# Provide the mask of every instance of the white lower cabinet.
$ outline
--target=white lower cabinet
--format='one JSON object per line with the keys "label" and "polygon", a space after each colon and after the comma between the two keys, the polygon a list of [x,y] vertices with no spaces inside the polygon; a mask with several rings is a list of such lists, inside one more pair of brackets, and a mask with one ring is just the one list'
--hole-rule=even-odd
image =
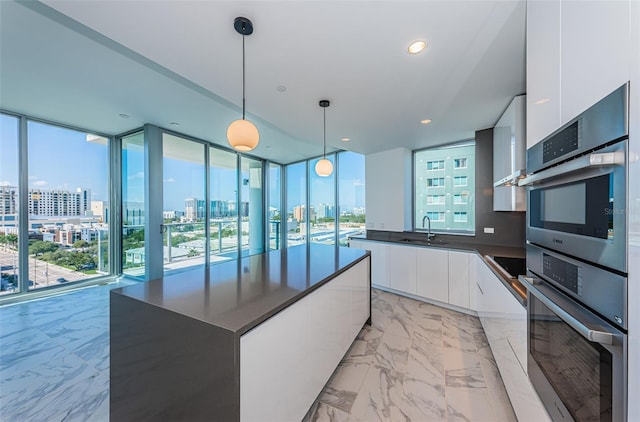
{"label": "white lower cabinet", "polygon": [[449,275],[448,279],[449,289],[449,303],[460,307],[469,309],[470,307],[469,263],[469,258],[471,254],[467,252],[448,251],[448,259]]}
{"label": "white lower cabinet", "polygon": [[369,316],[369,261],[365,259],[327,283],[240,337],[240,420],[244,422],[279,421],[301,421],[351,345]]}
{"label": "white lower cabinet", "polygon": [[388,245],[388,261],[389,285],[392,289],[415,295],[417,291],[416,280],[416,252],[418,248],[409,246],[395,245]]}
{"label": "white lower cabinet", "polygon": [[350,239],[349,245],[353,248],[368,250],[371,252],[371,281],[372,285],[384,287],[390,287],[388,269],[388,245],[382,242],[368,241],[354,239]]}
{"label": "white lower cabinet", "polygon": [[423,297],[445,303],[449,303],[449,279],[448,250],[442,250],[423,248],[416,248],[416,254],[417,290],[417,295]]}
{"label": "white lower cabinet", "polygon": [[519,421],[549,421],[550,419],[544,407],[527,376],[527,311],[508,290],[484,262],[479,261],[476,287],[478,294],[476,301],[478,314],[515,413]]}
{"label": "white lower cabinet", "polygon": [[483,293],[480,286],[480,265],[485,265],[477,254],[470,254],[468,263],[469,273],[469,308],[479,313],[480,313],[480,309],[483,305]]}

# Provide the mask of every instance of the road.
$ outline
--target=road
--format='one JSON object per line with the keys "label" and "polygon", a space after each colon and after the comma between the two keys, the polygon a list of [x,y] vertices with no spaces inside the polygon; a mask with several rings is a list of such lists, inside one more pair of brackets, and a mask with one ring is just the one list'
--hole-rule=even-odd
{"label": "road", "polygon": [[[97,275],[90,275],[75,271],[49,263],[38,260],[30,256],[29,259],[29,280],[35,284],[29,288],[39,288],[59,284],[56,280],[60,278],[64,278],[68,281],[74,281],[91,278]],[[18,252],[8,249],[0,249],[0,266],[2,273],[6,273],[11,275],[15,274],[19,274]]]}

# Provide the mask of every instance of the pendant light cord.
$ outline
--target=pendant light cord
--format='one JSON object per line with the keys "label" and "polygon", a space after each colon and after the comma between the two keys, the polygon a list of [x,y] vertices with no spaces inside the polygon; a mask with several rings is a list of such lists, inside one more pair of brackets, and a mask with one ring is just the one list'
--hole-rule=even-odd
{"label": "pendant light cord", "polygon": [[324,123],[323,124],[323,136],[324,134],[323,141],[323,159],[326,159],[326,107],[323,107],[323,112],[324,120],[323,118]]}
{"label": "pendant light cord", "polygon": [[242,71],[243,75],[242,77],[243,81],[242,88],[242,94],[243,108],[242,119],[245,120],[245,42],[244,27],[244,23],[243,25],[242,47]]}

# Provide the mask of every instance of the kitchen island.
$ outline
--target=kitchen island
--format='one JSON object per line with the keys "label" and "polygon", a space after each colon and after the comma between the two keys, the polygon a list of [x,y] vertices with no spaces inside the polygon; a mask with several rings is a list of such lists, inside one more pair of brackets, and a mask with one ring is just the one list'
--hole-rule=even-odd
{"label": "kitchen island", "polygon": [[149,420],[300,421],[312,404],[365,323],[370,323],[370,255],[368,251],[318,244],[296,246],[187,271],[148,282],[113,290],[111,294],[110,323],[110,417],[112,421]]}

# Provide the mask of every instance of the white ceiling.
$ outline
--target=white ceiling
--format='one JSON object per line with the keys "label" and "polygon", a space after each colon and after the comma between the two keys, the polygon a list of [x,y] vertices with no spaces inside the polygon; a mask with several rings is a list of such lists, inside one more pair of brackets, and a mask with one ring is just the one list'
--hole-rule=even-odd
{"label": "white ceiling", "polygon": [[[16,3],[0,0],[0,104],[1,108],[114,135],[150,123],[226,146],[226,125],[241,116],[241,67],[242,37],[232,28],[235,16],[246,16],[254,22],[254,34],[246,38],[246,81],[247,113],[260,129],[261,141],[254,155],[285,163],[322,154],[322,109],[317,105],[320,99],[332,100],[327,112],[327,141],[330,147],[368,154],[402,146],[413,149],[472,138],[475,130],[493,126],[512,98],[525,91],[525,1],[201,1],[182,0],[164,1],[58,1]],[[407,45],[418,38],[430,44],[422,54],[413,56],[406,52]],[[419,124],[425,118],[434,120],[430,125]],[[278,92],[277,86],[286,86],[286,92]],[[351,142],[339,141],[350,136]],[[122,112],[132,117],[120,118]]]}

